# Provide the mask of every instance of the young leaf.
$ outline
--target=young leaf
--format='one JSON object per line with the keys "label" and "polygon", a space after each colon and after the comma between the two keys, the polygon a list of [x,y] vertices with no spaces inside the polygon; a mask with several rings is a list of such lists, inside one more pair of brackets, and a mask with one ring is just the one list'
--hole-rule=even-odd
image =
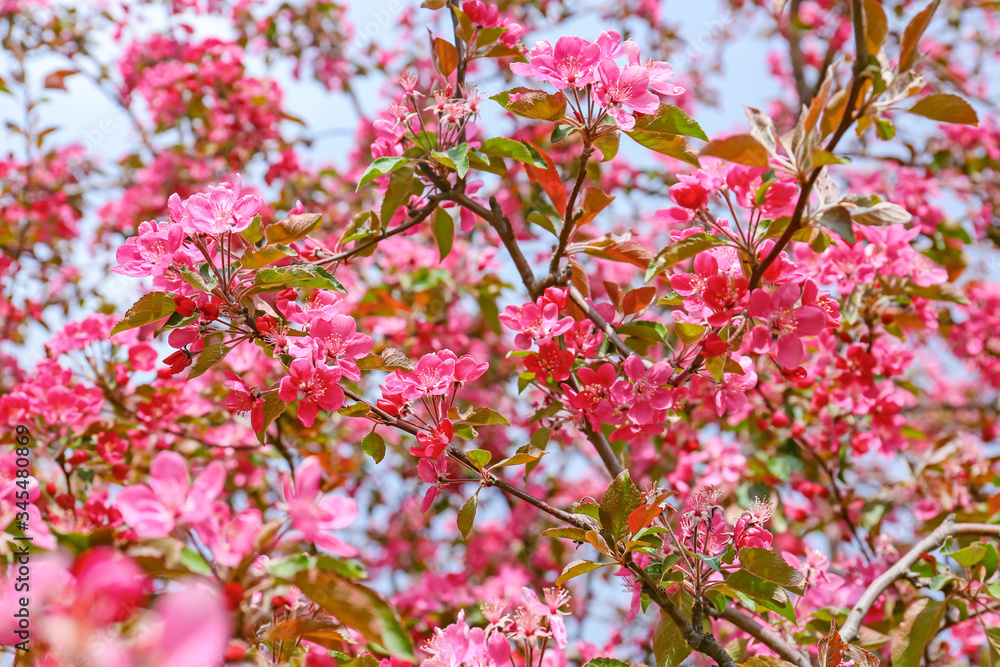
{"label": "young leaf", "polygon": [[409,158],[397,156],[391,157],[382,157],[375,159],[371,165],[365,171],[356,188],[356,191],[376,178],[383,176],[403,167],[410,162]]}
{"label": "young leaf", "polygon": [[916,15],[906,27],[901,42],[899,65],[899,74],[906,72],[914,65],[918,52],[919,41],[926,30],[941,0],[933,0],[927,7]]}
{"label": "young leaf", "polygon": [[469,146],[466,142],[459,145],[446,151],[433,151],[431,154],[437,161],[446,166],[455,170],[460,178],[464,177],[470,169],[469,156]]}
{"label": "young leaf", "polygon": [[739,551],[740,562],[743,569],[765,580],[770,581],[798,595],[803,595],[805,580],[801,573],[789,565],[777,554],[767,549],[753,548],[744,548]]}
{"label": "young leaf", "polygon": [[263,267],[290,256],[297,256],[297,252],[288,245],[275,244],[264,247],[260,249],[252,248],[246,250],[240,259],[240,263],[243,268],[254,269]]}
{"label": "young leaf", "polygon": [[467,541],[472,529],[477,509],[477,505],[478,489],[476,493],[470,497],[458,513],[457,522],[460,531],[464,540]]}
{"label": "young leaf", "polygon": [[617,476],[605,492],[600,504],[600,520],[602,525],[612,536],[615,540],[619,540],[628,533],[628,519],[632,512],[639,508],[642,503],[642,495],[630,478],[629,472],[625,470]]}
{"label": "young leaf", "polygon": [[[651,114],[645,115],[637,119],[634,129],[627,134],[635,138],[634,133],[639,132],[648,135],[669,135],[674,136],[679,135],[697,138],[708,142],[708,137],[698,123],[688,114],[678,107],[664,103],[661,103],[656,111]],[[638,143],[644,143],[637,138]]]}
{"label": "young leaf", "polygon": [[110,332],[111,336],[123,331],[155,322],[175,312],[174,293],[158,291],[148,293],[139,298]]}
{"label": "young leaf", "polygon": [[378,644],[390,654],[409,662],[414,662],[413,644],[410,636],[403,627],[396,611],[377,593],[368,587],[335,574],[310,569],[297,572],[291,580],[307,597],[344,624],[358,631],[369,641]]}
{"label": "young leaf", "polygon": [[453,245],[455,228],[452,216],[446,210],[438,208],[436,212],[433,228],[433,232],[438,248],[441,262],[450,254]]}
{"label": "young leaf", "polygon": [[386,449],[384,438],[373,430],[362,439],[362,448],[363,452],[370,456],[376,463],[380,463],[383,459],[385,455]]}
{"label": "young leaf", "polygon": [[692,650],[675,621],[662,612],[653,637],[653,652],[656,659],[657,667],[678,667],[690,654]]}
{"label": "young leaf", "polygon": [[769,166],[769,155],[766,147],[752,136],[743,134],[712,141],[701,151],[701,156],[711,156],[737,163],[755,167],[761,167],[765,168]]}
{"label": "young leaf", "polygon": [[473,425],[486,425],[499,424],[509,426],[509,421],[501,414],[489,408],[483,407],[475,409],[472,414],[463,421]]}
{"label": "young leaf", "polygon": [[488,465],[491,460],[492,456],[489,451],[481,449],[474,449],[465,453],[469,459],[477,468],[481,469],[487,465]]}
{"label": "young leaf", "polygon": [[656,289],[652,286],[645,286],[629,291],[624,295],[622,303],[622,313],[627,316],[638,313],[648,307],[655,295]]}
{"label": "young leaf", "polygon": [[223,343],[217,343],[205,347],[198,355],[194,365],[186,378],[189,380],[198,377],[217,364],[222,361],[232,348]]}
{"label": "young leaf", "polygon": [[284,219],[267,227],[265,233],[268,244],[288,244],[307,236],[322,223],[322,213],[304,213],[291,215]]}
{"label": "young leaf", "polygon": [[600,563],[582,560],[578,560],[570,563],[562,570],[562,572],[555,582],[557,586],[561,585],[575,577],[611,564],[612,563]]}
{"label": "young leaf", "polygon": [[978,117],[976,112],[969,103],[957,95],[944,93],[930,95],[921,99],[906,111],[940,122],[978,126]]}
{"label": "young leaf", "polygon": [[531,180],[538,182],[546,193],[558,212],[560,216],[564,216],[566,211],[566,201],[567,197],[565,188],[554,162],[547,152],[535,146],[536,150],[541,154],[546,164],[546,168],[542,169],[527,165],[526,169]]}
{"label": "young leaf", "polygon": [[439,37],[434,37],[432,43],[433,60],[437,69],[442,76],[447,79],[451,73],[455,71],[459,61],[459,56],[456,47],[451,43]]}
{"label": "young leaf", "polygon": [[892,647],[891,654],[893,667],[918,667],[922,662],[927,644],[939,633],[947,605],[945,601],[924,597],[911,602],[906,609],[902,623],[892,631]]}
{"label": "young leaf", "polygon": [[485,154],[511,158],[520,162],[544,169],[546,165],[545,161],[536,148],[525,142],[502,137],[496,137],[484,141],[478,150]]}
{"label": "young leaf", "polygon": [[723,244],[721,239],[706,233],[697,233],[664,248],[654,257],[647,270],[644,279],[647,283],[653,278],[680,261],[688,259],[705,250]]}
{"label": "young leaf", "polygon": [[592,186],[584,189],[582,200],[582,208],[583,214],[576,223],[578,227],[583,225],[591,221],[616,198],[609,196],[600,188]]}
{"label": "young leaf", "polygon": [[391,219],[400,207],[408,202],[412,194],[418,194],[423,189],[422,182],[414,178],[415,171],[413,165],[408,165],[404,168],[397,170],[390,175],[389,183],[383,200],[379,215],[383,231],[388,227]]}
{"label": "young leaf", "polygon": [[817,655],[819,663],[819,667],[839,667],[843,659],[846,645],[841,636],[837,631],[835,626],[832,623],[829,633],[819,641]]}
{"label": "young leaf", "polygon": [[[528,118],[556,122],[565,116],[567,101],[565,96],[561,91],[551,95],[544,91],[519,87],[496,94],[490,98],[514,114]],[[511,97],[516,98],[511,102]]]}
{"label": "young leaf", "polygon": [[338,280],[324,268],[314,265],[293,265],[291,266],[261,269],[256,275],[254,282],[255,287],[250,292],[255,293],[277,291],[286,287],[308,287],[334,290],[346,294],[346,290]]}
{"label": "young leaf", "polygon": [[263,445],[267,430],[271,423],[286,410],[287,404],[279,398],[277,391],[272,391],[263,395],[264,400],[261,406],[263,415],[263,422],[261,431],[257,433],[258,441]]}

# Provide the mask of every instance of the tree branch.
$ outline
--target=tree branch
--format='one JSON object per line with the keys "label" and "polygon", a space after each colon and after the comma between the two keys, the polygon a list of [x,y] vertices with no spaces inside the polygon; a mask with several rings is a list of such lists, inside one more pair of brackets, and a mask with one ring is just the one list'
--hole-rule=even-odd
{"label": "tree branch", "polygon": [[614,346],[623,359],[636,354],[621,338],[614,329],[586,300],[582,293],[575,286],[569,285],[569,297],[608,338]]}
{"label": "tree branch", "polygon": [[579,159],[579,170],[570,196],[566,204],[563,227],[560,233],[558,245],[550,261],[549,272],[550,276],[557,276],[559,272],[560,261],[564,254],[570,238],[574,230],[575,218],[574,212],[576,200],[579,194],[586,176],[586,169],[587,163],[594,150],[588,135],[583,133],[584,147]]}
{"label": "tree branch", "polygon": [[[831,153],[854,121],[855,106],[863,84],[866,77],[865,73],[868,63],[864,10],[862,0],[852,0],[852,18],[854,26],[855,46],[856,54],[850,91],[839,126],[824,148]],[[758,286],[764,274],[788,244],[793,236],[801,227],[803,215],[814,185],[822,171],[822,166],[813,169],[800,194],[793,214],[787,227],[764,260],[755,267],[749,280],[748,291],[752,292]]]}
{"label": "tree branch", "polygon": [[651,599],[667,614],[680,630],[685,640],[692,649],[704,654],[711,658],[721,667],[736,667],[736,663],[725,649],[711,633],[706,633],[699,627],[695,627],[669,597],[660,585],[628,556],[627,565],[628,569],[640,580]]}
{"label": "tree branch", "polygon": [[850,642],[856,637],[864,618],[885,590],[904,575],[923,553],[931,551],[941,546],[947,538],[954,535],[969,534],[991,535],[1000,538],[1000,525],[988,524],[955,523],[950,515],[941,525],[911,548],[903,557],[870,584],[849,614],[840,634],[845,642]]}
{"label": "tree branch", "polygon": [[809,658],[797,650],[794,646],[790,644],[779,634],[773,630],[760,624],[752,618],[744,614],[732,605],[727,605],[725,611],[720,614],[711,606],[709,612],[712,616],[726,620],[753,637],[773,650],[783,659],[799,667],[813,667]]}

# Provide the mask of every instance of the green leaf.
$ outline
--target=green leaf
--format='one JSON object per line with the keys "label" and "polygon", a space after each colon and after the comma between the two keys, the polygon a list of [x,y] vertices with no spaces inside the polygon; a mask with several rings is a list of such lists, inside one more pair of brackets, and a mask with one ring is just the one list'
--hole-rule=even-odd
{"label": "green leaf", "polygon": [[190,286],[197,290],[205,292],[210,292],[215,285],[215,280],[205,280],[201,275],[185,265],[180,265],[179,270],[182,277]]}
{"label": "green leaf", "polygon": [[467,541],[473,527],[475,516],[476,516],[478,491],[472,496],[471,496],[458,513],[457,522],[460,531],[464,540]]}
{"label": "green leaf", "polygon": [[600,136],[594,140],[594,146],[600,150],[602,155],[602,162],[606,162],[611,160],[617,155],[620,144],[620,133],[616,130]]}
{"label": "green leaf", "polygon": [[980,564],[984,567],[987,580],[990,579],[1000,566],[1000,554],[992,543],[987,543],[987,553],[982,560]]}
{"label": "green leaf", "polygon": [[741,134],[722,139],[711,141],[701,152],[701,156],[712,156],[728,161],[755,167],[767,168],[769,164],[769,154],[767,148],[751,135]]}
{"label": "green leaf", "polygon": [[286,245],[278,244],[274,244],[258,249],[252,248],[245,251],[242,256],[240,262],[243,268],[253,269],[260,268],[272,263],[291,256],[296,256],[297,252],[292,248]]}
{"label": "green leaf", "polygon": [[239,235],[246,241],[251,244],[255,244],[262,240],[264,237],[262,229],[262,217],[258,214],[254,216],[254,217],[250,225],[244,230]]}
{"label": "green leaf", "polygon": [[347,291],[338,280],[324,268],[314,265],[293,265],[284,267],[270,268],[264,268],[257,272],[251,293],[275,291],[288,287],[303,287],[329,289],[343,293]]}
{"label": "green leaf", "polygon": [[891,654],[893,667],[917,667],[921,664],[926,646],[939,633],[947,604],[943,601],[924,597],[911,602],[906,609],[903,621],[891,634],[892,640]]}
{"label": "green leaf", "polygon": [[612,563],[600,563],[583,560],[579,560],[568,563],[559,576],[554,583],[559,586],[572,579],[581,575],[611,564]]}
{"label": "green leaf", "polygon": [[988,552],[986,543],[978,542],[967,547],[948,553],[942,554],[953,559],[964,567],[969,568],[981,562],[986,556]]}
{"label": "green leaf", "polygon": [[376,178],[383,176],[397,170],[410,163],[410,159],[402,156],[395,156],[391,157],[381,157],[376,159],[365,171],[356,188],[356,191]]}
{"label": "green leaf", "polygon": [[497,424],[509,426],[509,421],[501,414],[489,408],[481,407],[475,409],[472,414],[462,421],[474,425],[488,425]]}
{"label": "green leaf", "polygon": [[208,345],[199,353],[193,366],[187,377],[188,380],[198,377],[217,364],[222,361],[232,348],[224,343],[215,343],[217,344]]}
{"label": "green leaf", "polygon": [[529,445],[525,445],[518,449],[515,454],[502,460],[491,467],[491,468],[507,467],[531,463],[539,459],[547,453]]}
{"label": "green leaf", "polygon": [[849,211],[844,206],[836,206],[823,212],[819,217],[819,223],[823,226],[835,232],[843,239],[851,244],[855,243],[855,236],[853,230],[852,219]]}
{"label": "green leaf", "polygon": [[561,225],[557,225],[550,217],[540,212],[536,211],[529,214],[526,219],[530,222],[539,226],[548,231],[557,237],[560,235]]}
{"label": "green leaf", "polygon": [[381,227],[383,232],[387,229],[390,221],[400,207],[406,205],[412,195],[418,195],[422,193],[424,187],[422,182],[414,177],[415,172],[413,166],[408,166],[391,174],[384,198],[380,210]]}
{"label": "green leaf", "polygon": [[[541,90],[519,87],[496,94],[490,98],[512,113],[527,118],[550,121],[557,121],[564,117],[567,105],[566,97],[561,91],[551,95]],[[510,100],[511,96],[520,96],[514,101]]]}
{"label": "green leaf", "polygon": [[675,331],[679,339],[687,346],[700,340],[706,330],[706,326],[687,322],[678,322],[675,326]]}
{"label": "green leaf", "polygon": [[180,562],[186,569],[192,573],[208,577],[213,575],[212,569],[204,558],[197,552],[187,547],[183,547],[180,554]]}
{"label": "green leaf", "polygon": [[645,274],[644,281],[648,283],[652,278],[681,261],[690,258],[703,251],[724,244],[722,239],[706,233],[696,233],[682,240],[665,247],[655,256]]}
{"label": "green leaf", "polygon": [[155,322],[173,313],[176,309],[173,293],[157,291],[148,293],[139,298],[110,332],[111,336],[123,331]]}
{"label": "green leaf", "polygon": [[805,580],[802,574],[784,561],[779,555],[767,549],[751,548],[744,548],[739,551],[740,562],[743,569],[767,581],[773,582],[781,587],[798,595],[803,595]]}
{"label": "green leaf", "polygon": [[565,539],[569,539],[581,542],[586,542],[586,532],[580,528],[572,527],[557,527],[543,531],[542,536]]}
{"label": "green leaf", "polygon": [[366,435],[362,441],[362,448],[363,452],[370,456],[376,463],[380,463],[383,459],[385,455],[386,449],[384,438],[379,434],[373,430]]}
{"label": "green leaf", "polygon": [[288,244],[306,237],[322,223],[322,213],[304,213],[291,215],[282,220],[267,227],[265,233],[268,245],[275,244]]}
{"label": "green leaf", "polygon": [[268,428],[271,423],[286,410],[287,404],[279,398],[277,391],[272,391],[263,395],[264,400],[261,406],[263,415],[262,429],[257,434],[258,441],[262,444],[264,444],[265,435]]}
{"label": "green leaf", "polygon": [[288,557],[273,559],[268,562],[266,566],[267,570],[274,576],[281,579],[292,580],[298,572],[315,567],[316,563],[316,557],[306,553],[300,553]]}
{"label": "green leaf", "polygon": [[676,623],[666,614],[661,612],[659,621],[655,630],[653,640],[653,652],[656,659],[657,667],[678,667],[690,654],[692,650]]}
{"label": "green leaf", "polygon": [[487,139],[480,147],[479,151],[485,154],[511,158],[520,162],[532,165],[544,170],[547,166],[543,158],[536,148],[525,142],[502,137]]}
{"label": "green leaf", "polygon": [[849,210],[852,219],[861,224],[872,226],[878,226],[894,224],[905,224],[911,219],[911,215],[901,206],[888,202],[879,202],[869,206],[856,207]]}
{"label": "green leaf", "polygon": [[308,597],[338,620],[361,633],[367,640],[377,645],[389,654],[411,662],[415,661],[412,639],[403,627],[396,612],[378,593],[363,585],[335,574],[310,569],[297,572],[291,581]]}
{"label": "green leaf", "polygon": [[978,126],[978,116],[972,106],[962,98],[954,94],[938,93],[922,98],[906,111],[940,122]]}
{"label": "green leaf", "polygon": [[467,452],[465,452],[470,461],[479,469],[481,469],[487,465],[488,465],[492,458],[492,455],[489,451],[481,449],[474,449]]}
{"label": "green leaf", "polygon": [[733,573],[727,578],[725,583],[730,589],[743,594],[758,604],[776,612],[794,624],[796,623],[794,609],[786,593],[779,585],[761,578],[745,570],[741,569]]}
{"label": "green leaf", "polygon": [[451,215],[445,210],[439,208],[436,212],[433,228],[433,233],[439,250],[440,260],[442,261],[450,254],[453,244],[455,229],[454,221]]}
{"label": "green leaf", "polygon": [[630,667],[631,663],[611,658],[602,657],[600,658],[595,658],[587,662],[583,667]]}
{"label": "green leaf", "polygon": [[638,130],[651,134],[674,135],[680,135],[697,138],[708,142],[708,137],[698,123],[686,112],[678,107],[664,103],[661,103],[656,111],[651,114],[642,116],[636,120],[635,128],[629,132],[630,136]]}
{"label": "green leaf", "polygon": [[642,495],[631,479],[629,471],[625,470],[618,475],[605,492],[600,503],[600,520],[602,525],[617,542],[628,533],[628,516],[642,504]]}
{"label": "green leaf", "polygon": [[460,178],[464,177],[467,173],[470,167],[469,160],[469,146],[466,142],[446,151],[433,151],[432,156],[440,163],[450,168],[455,170]]}
{"label": "green leaf", "polygon": [[691,136],[707,140],[706,136],[698,124],[679,108],[661,103],[656,113],[637,118],[633,130],[626,133],[634,140],[649,149],[695,166],[700,166],[697,154],[686,139],[679,135]]}

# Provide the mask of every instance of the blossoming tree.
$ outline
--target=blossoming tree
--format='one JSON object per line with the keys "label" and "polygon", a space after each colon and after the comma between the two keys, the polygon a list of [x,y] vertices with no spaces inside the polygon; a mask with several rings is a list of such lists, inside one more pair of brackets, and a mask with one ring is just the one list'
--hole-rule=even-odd
{"label": "blossoming tree", "polygon": [[[351,27],[347,5],[321,0],[271,5],[194,0],[93,5],[0,1],[1,93],[11,118],[0,168],[0,350],[2,642],[19,665],[288,665],[537,667],[700,664],[804,667],[996,664],[1000,657],[1000,452],[997,427],[1000,381],[1000,129],[997,124],[998,5],[989,2],[885,0],[727,2],[700,40],[724,46],[749,25],[770,58],[745,69],[774,86],[774,99],[710,137],[696,118],[719,99],[722,60],[679,38],[684,32],[656,0],[587,4],[541,0],[389,2],[362,34]],[[102,165],[101,153],[45,126],[49,111],[84,89],[106,95],[128,123],[129,151]],[[357,110],[358,125],[349,155],[324,155],[315,130],[291,114],[276,73],[284,67]]]}

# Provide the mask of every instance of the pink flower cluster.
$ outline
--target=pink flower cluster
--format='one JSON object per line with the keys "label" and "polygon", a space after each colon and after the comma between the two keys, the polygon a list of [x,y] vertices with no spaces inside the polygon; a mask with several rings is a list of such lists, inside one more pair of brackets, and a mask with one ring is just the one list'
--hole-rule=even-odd
{"label": "pink flower cluster", "polygon": [[[613,118],[620,129],[627,131],[633,129],[635,122],[634,112],[649,114],[656,111],[660,102],[658,95],[676,96],[683,93],[684,89],[669,82],[674,74],[672,67],[665,62],[642,58],[639,46],[631,40],[622,43],[621,36],[617,31],[605,31],[593,42],[572,36],[561,37],[554,46],[546,41],[537,42],[530,51],[528,63],[511,63],[511,70],[516,74],[547,82],[559,90],[588,88],[593,100]],[[625,55],[627,64],[619,65],[615,60]]]}
{"label": "pink flower cluster", "polygon": [[382,396],[377,402],[377,407],[393,416],[404,417],[414,414],[412,404],[419,400],[427,411],[428,420],[419,419],[418,445],[411,448],[410,453],[419,457],[436,458],[442,454],[454,435],[454,424],[447,414],[454,403],[457,392],[463,385],[478,379],[487,371],[488,363],[478,363],[469,355],[458,357],[448,349],[437,353],[422,355],[413,371],[393,371],[381,385]]}
{"label": "pink flower cluster", "polygon": [[534,651],[522,656],[521,661],[533,655],[533,660],[525,667],[541,667],[544,663],[546,645],[550,642],[558,649],[567,648],[567,635],[563,617],[569,613],[563,610],[569,600],[569,594],[562,588],[548,588],[544,590],[545,603],[530,588],[521,588],[522,604],[508,611],[508,604],[500,601],[482,605],[481,610],[488,624],[486,628],[472,628],[466,623],[464,610],[460,612],[457,621],[443,629],[437,628],[433,637],[422,648],[430,656],[422,663],[431,667],[461,667],[465,665],[480,665],[484,667],[504,667],[516,660],[510,642],[533,647]]}

